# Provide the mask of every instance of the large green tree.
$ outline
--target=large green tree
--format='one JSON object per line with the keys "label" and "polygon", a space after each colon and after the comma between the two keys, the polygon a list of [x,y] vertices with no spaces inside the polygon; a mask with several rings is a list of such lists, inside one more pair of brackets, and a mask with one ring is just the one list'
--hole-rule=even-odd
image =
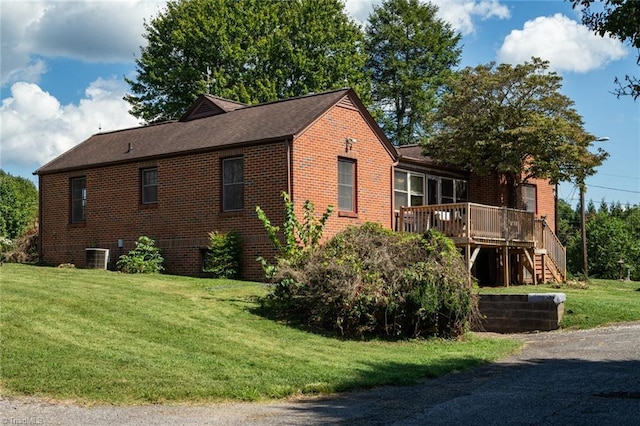
{"label": "large green tree", "polygon": [[[626,277],[626,266],[631,269],[632,278],[636,280],[640,278],[640,230],[637,226],[637,220],[640,216],[640,209],[635,207],[616,213],[614,205],[611,213],[602,209],[589,219],[586,226],[587,244],[587,250],[589,262],[589,274],[601,278],[618,278],[621,271]],[[620,260],[623,264],[621,270]]]}
{"label": "large green tree", "polygon": [[460,38],[446,21],[436,18],[437,7],[429,3],[422,3],[417,0],[386,0],[379,6],[375,6],[366,26],[366,50],[369,56],[366,67],[371,76],[372,94],[381,126],[394,144],[400,145],[416,143],[421,136],[428,132],[431,114],[436,108],[443,87],[452,73],[452,68],[458,65],[460,61],[461,49],[458,45]]}
{"label": "large green tree", "polygon": [[363,70],[366,57],[363,46],[364,37],[359,25],[347,16],[342,0],[170,0],[163,11],[146,23],[144,37],[147,42],[136,61],[138,75],[133,79],[127,79],[131,93],[124,97],[132,106],[132,114],[148,122],[155,122],[179,117],[200,93],[207,93],[250,104],[269,101],[347,86],[353,87],[364,99],[368,99],[368,83]]}
{"label": "large green tree", "polygon": [[12,175],[0,169],[0,236],[8,238],[12,240],[26,232],[36,222],[38,209],[38,192],[34,183],[31,181],[22,177]]}
{"label": "large green tree", "polygon": [[531,62],[514,66],[507,64],[492,64],[464,68],[451,83],[451,90],[445,94],[436,115],[437,126],[434,133],[423,141],[424,153],[442,163],[461,167],[479,174],[495,173],[505,176],[511,187],[511,205],[516,208],[517,186],[533,178],[547,179],[554,183],[562,181],[572,181],[583,184],[586,177],[595,173],[595,169],[608,155],[601,148],[592,154],[590,147],[596,138],[583,130],[583,120],[573,107],[574,102],[560,92],[562,78],[554,72],[549,72],[549,63],[533,57]]}
{"label": "large green tree", "polygon": [[[628,44],[640,52],[640,2],[636,0],[571,0],[573,7],[582,10],[582,22],[593,31],[603,37],[612,37]],[[618,96],[632,96],[635,101],[640,95],[640,80],[638,76],[627,75],[615,78],[616,89],[614,93]],[[640,67],[640,53],[637,57],[637,63]]]}

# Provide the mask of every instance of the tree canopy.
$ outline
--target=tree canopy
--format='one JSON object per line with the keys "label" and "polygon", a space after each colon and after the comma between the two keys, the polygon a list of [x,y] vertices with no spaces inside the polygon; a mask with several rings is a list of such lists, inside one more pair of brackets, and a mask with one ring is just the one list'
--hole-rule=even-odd
{"label": "tree canopy", "polygon": [[348,17],[340,0],[170,0],[163,11],[145,24],[146,46],[141,47],[141,54],[136,60],[137,74],[135,79],[126,79],[132,92],[124,97],[132,106],[131,114],[148,122],[179,118],[200,93],[208,93],[248,104],[270,101],[341,87],[353,87],[364,100],[368,99],[368,85],[363,69],[366,57],[363,48],[364,36],[358,24]]}
{"label": "tree canopy", "polygon": [[461,49],[458,45],[461,36],[453,31],[450,24],[436,17],[437,7],[429,3],[421,3],[417,0],[386,0],[379,6],[375,6],[366,26],[366,50],[369,56],[365,66],[371,77],[372,95],[381,126],[393,143],[400,145],[416,143],[418,138],[429,128],[429,119],[436,107],[443,87],[460,60]]}
{"label": "tree canopy", "polygon": [[[549,72],[549,63],[533,57],[531,62],[514,66],[507,64],[492,64],[464,68],[451,83],[451,90],[445,94],[436,114],[436,127],[434,133],[423,141],[424,153],[439,162],[464,168],[479,174],[497,173],[504,175],[513,188],[533,178],[547,179],[552,182],[571,181],[582,184],[587,176],[592,175],[608,154],[600,148],[593,154],[589,149],[596,138],[583,129],[583,120],[573,107],[574,102],[560,92],[562,78],[554,72]],[[515,192],[512,192],[512,201],[515,207]]]}
{"label": "tree canopy", "polygon": [[14,176],[0,169],[0,236],[8,238],[12,240],[26,232],[36,222],[38,209],[38,192],[34,183],[27,179],[18,176]]}
{"label": "tree canopy", "polygon": [[[583,14],[582,22],[593,31],[603,37],[610,36],[630,45],[638,51],[640,47],[640,1],[636,0],[571,0],[574,8],[580,8]],[[640,81],[639,76],[625,75],[624,78],[616,77],[615,82],[618,87],[615,91],[616,96],[632,96],[635,101],[640,95]],[[640,67],[640,54],[638,54],[637,63]],[[592,7],[594,3],[598,4],[595,11]]]}

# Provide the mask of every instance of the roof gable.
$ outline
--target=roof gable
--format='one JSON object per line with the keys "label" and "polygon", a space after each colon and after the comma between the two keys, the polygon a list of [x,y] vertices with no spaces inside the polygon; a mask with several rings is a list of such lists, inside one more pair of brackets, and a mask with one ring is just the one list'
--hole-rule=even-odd
{"label": "roof gable", "polygon": [[196,100],[180,119],[182,122],[221,114],[247,107],[247,105],[242,103],[210,95],[200,95]]}

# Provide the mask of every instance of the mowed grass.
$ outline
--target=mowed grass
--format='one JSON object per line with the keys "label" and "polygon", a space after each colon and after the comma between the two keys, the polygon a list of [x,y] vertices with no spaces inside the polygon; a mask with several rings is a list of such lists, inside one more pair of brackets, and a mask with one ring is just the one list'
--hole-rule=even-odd
{"label": "mowed grass", "polygon": [[585,283],[568,282],[562,285],[544,284],[533,286],[534,285],[489,288],[485,287],[480,289],[480,293],[517,294],[560,292],[566,294],[565,311],[561,324],[562,329],[581,329],[592,328],[622,322],[636,321],[640,320],[640,282],[626,282],[615,280],[607,280],[593,279]]}
{"label": "mowed grass", "polygon": [[329,393],[383,385],[411,384],[423,379],[489,362],[517,350],[520,344],[510,339],[485,339],[470,335],[459,341],[421,340],[398,342],[374,341],[347,341],[306,332],[272,321],[257,314],[258,298],[267,294],[262,284],[241,281],[200,279],[162,275],[148,276],[120,274],[106,271],[53,268],[6,264],[0,270],[0,360],[2,393],[12,395],[32,395],[91,404],[203,403],[230,400],[261,400],[305,394]]}

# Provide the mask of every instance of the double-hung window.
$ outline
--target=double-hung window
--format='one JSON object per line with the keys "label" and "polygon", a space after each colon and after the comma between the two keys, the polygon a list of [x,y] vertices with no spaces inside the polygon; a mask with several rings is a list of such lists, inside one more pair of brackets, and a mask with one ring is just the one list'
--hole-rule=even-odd
{"label": "double-hung window", "polygon": [[233,158],[227,158],[222,160],[222,211],[238,211],[243,209],[244,203],[244,176],[243,157],[235,157]]}
{"label": "double-hung window", "polygon": [[157,168],[150,168],[146,169],[141,169],[141,200],[142,204],[156,204],[158,200],[158,183]]}
{"label": "double-hung window", "polygon": [[71,178],[71,223],[84,223],[86,219],[87,192],[86,185],[86,177]]}
{"label": "double-hung window", "polygon": [[536,186],[534,185],[523,184],[521,187],[521,197],[522,209],[528,212],[536,213]]}
{"label": "double-hung window", "polygon": [[351,159],[339,158],[338,161],[338,208],[339,212],[356,213],[357,211],[356,195],[357,191],[356,184],[356,161]]}
{"label": "double-hung window", "polygon": [[425,198],[424,194],[425,188],[425,177],[423,174],[410,172],[401,170],[395,170],[394,175],[394,185],[395,207],[397,210],[401,207],[418,206],[424,205]]}

